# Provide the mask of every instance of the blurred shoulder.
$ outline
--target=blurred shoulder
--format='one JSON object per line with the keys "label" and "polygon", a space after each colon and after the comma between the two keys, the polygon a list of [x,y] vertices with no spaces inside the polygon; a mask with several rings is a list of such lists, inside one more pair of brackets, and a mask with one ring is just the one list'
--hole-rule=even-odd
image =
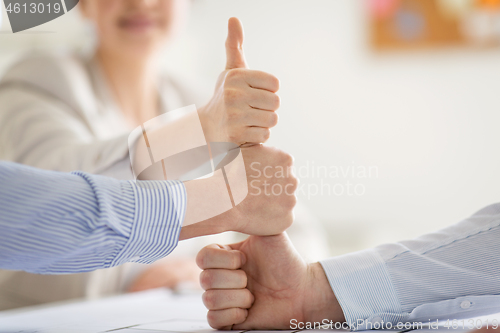
{"label": "blurred shoulder", "polygon": [[6,70],[1,81],[23,80],[32,82],[42,86],[55,82],[72,80],[72,76],[76,74],[83,75],[86,71],[85,66],[85,62],[82,57],[77,56],[73,54],[69,54],[42,52],[38,52],[24,55]]}
{"label": "blurred shoulder", "polygon": [[7,89],[14,89],[30,94],[50,98],[54,98],[69,105],[73,108],[77,108],[82,99],[88,99],[93,93],[92,83],[89,75],[88,66],[88,61],[83,57],[77,55],[66,53],[38,52],[24,55],[6,70],[0,81],[0,90]]}

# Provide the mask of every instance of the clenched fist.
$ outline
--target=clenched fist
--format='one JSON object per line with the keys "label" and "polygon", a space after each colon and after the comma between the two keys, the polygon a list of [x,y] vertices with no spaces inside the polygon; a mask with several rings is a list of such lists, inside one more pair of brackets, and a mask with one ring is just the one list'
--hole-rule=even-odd
{"label": "clenched fist", "polygon": [[297,253],[285,233],[273,236],[251,236],[242,242],[226,246],[210,245],[202,249],[197,256],[197,265],[204,270],[199,277],[202,288],[206,290],[203,296],[203,301],[208,310],[208,322],[213,328],[246,330],[255,329],[291,329],[290,321],[294,319],[300,322],[312,322],[327,319],[337,322],[346,321],[336,298],[319,263],[307,265]]}
{"label": "clenched fist", "polygon": [[226,68],[220,75],[217,81],[214,94],[208,104],[198,110],[200,119],[207,141],[212,142],[230,142],[240,145],[247,143],[253,144],[266,142],[270,135],[270,129],[278,123],[278,116],[276,112],[280,105],[280,100],[276,93],[279,88],[279,79],[265,72],[248,69],[242,48],[243,40],[243,29],[240,21],[236,18],[231,18],[228,23],[228,35],[226,43],[227,62]]}
{"label": "clenched fist", "polygon": [[249,189],[247,197],[238,205],[229,212],[231,217],[231,228],[236,231],[251,235],[273,235],[278,234],[290,227],[293,222],[293,209],[296,204],[295,191],[298,185],[298,180],[292,172],[293,158],[282,150],[272,147],[259,145],[242,149]]}
{"label": "clenched fist", "polygon": [[[235,231],[252,235],[273,235],[281,233],[293,223],[293,209],[296,203],[295,191],[298,185],[298,181],[291,171],[293,159],[290,155],[276,148],[258,145],[242,149],[244,165],[235,164],[235,169],[225,168],[229,179],[232,173],[240,173],[239,167],[246,168],[246,180],[243,176],[242,184],[233,184],[232,189],[248,187],[248,193],[242,202],[221,214],[197,223],[191,224],[191,221],[201,221],[196,215],[211,208],[206,203],[215,204],[218,200],[207,200],[207,191],[212,188],[210,184],[214,177],[184,183],[187,191],[187,205],[185,222],[180,235],[180,240],[184,239],[229,231]],[[212,191],[212,197],[218,195]]]}

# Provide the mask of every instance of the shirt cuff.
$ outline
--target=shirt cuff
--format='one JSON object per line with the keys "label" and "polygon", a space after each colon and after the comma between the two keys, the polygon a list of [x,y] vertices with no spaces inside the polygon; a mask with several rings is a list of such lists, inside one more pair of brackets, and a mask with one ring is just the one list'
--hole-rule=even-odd
{"label": "shirt cuff", "polygon": [[352,330],[384,328],[388,328],[388,322],[394,327],[397,323],[406,321],[408,314],[402,312],[401,304],[392,283],[390,276],[383,259],[374,249],[370,249],[327,259],[320,262],[323,267],[333,291],[343,311],[347,323]]}
{"label": "shirt cuff", "polygon": [[135,216],[132,224],[130,227],[130,237],[122,249],[114,259],[110,266],[114,266],[129,262],[135,262],[148,264],[164,257],[171,253],[177,245],[181,228],[184,220],[187,200],[187,195],[185,187],[181,181],[129,181],[124,184],[126,188],[125,191],[132,191],[135,199]]}

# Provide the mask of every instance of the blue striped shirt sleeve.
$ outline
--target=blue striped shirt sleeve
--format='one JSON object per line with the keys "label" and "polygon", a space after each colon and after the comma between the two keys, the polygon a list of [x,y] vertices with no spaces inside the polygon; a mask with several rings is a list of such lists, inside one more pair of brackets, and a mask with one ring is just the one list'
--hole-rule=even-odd
{"label": "blue striped shirt sleeve", "polygon": [[59,274],[84,272],[111,267],[130,261],[150,263],[169,254],[177,244],[186,208],[186,191],[182,182],[172,181],[145,181],[138,184],[131,181],[119,181],[115,179],[78,172],[68,174],[42,170],[7,162],[0,162],[0,268],[44,274]]}
{"label": "blue striped shirt sleeve", "polygon": [[387,244],[374,248],[328,259],[321,262],[334,293],[341,306],[348,325],[353,329],[391,328],[403,323],[419,323],[435,320],[460,319],[500,312],[500,203],[486,207],[466,220],[442,230],[419,237],[415,239],[393,244]]}

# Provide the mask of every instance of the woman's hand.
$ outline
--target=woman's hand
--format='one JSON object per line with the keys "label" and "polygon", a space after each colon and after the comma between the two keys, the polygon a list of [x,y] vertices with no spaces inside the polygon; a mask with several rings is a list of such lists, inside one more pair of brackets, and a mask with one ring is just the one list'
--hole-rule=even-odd
{"label": "woman's hand", "polygon": [[243,29],[240,21],[236,18],[231,18],[228,23],[228,36],[226,42],[227,63],[226,68],[220,75],[217,81],[214,95],[208,104],[198,110],[201,123],[208,142],[232,142],[239,145],[247,143],[263,143],[267,141],[270,135],[270,129],[278,123],[278,116],[276,112],[280,105],[280,100],[276,93],[279,88],[279,79],[265,72],[248,69],[242,48],[243,38]]}
{"label": "woman's hand", "polygon": [[198,277],[200,273],[200,269],[196,265],[193,258],[166,258],[156,262],[139,275],[133,282],[129,288],[129,292],[135,292],[163,287],[173,289],[184,283],[191,283],[194,285],[198,285]]}

